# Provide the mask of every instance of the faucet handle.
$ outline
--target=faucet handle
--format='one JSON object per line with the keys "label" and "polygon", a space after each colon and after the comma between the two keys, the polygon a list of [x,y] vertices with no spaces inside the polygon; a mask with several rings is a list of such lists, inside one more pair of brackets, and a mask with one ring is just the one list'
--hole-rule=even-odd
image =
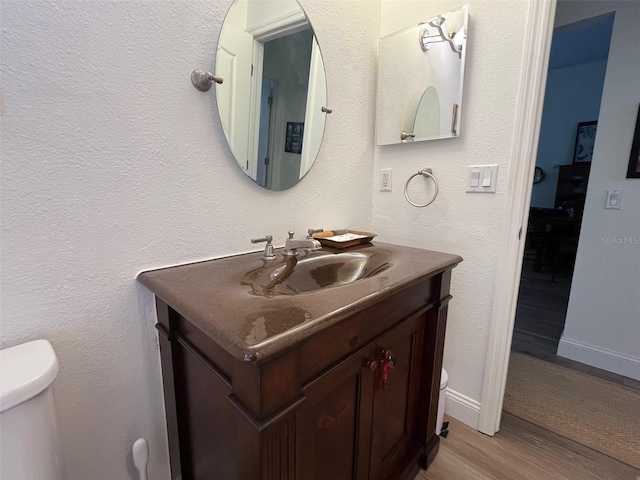
{"label": "faucet handle", "polygon": [[252,244],[266,242],[269,244],[272,242],[273,237],[271,235],[267,235],[263,238],[253,239],[250,240]]}
{"label": "faucet handle", "polygon": [[288,235],[289,237],[287,238],[292,239],[294,238],[294,236],[295,232],[293,231],[288,231]]}
{"label": "faucet handle", "polygon": [[266,245],[263,254],[261,258],[265,261],[271,261],[276,259],[272,242],[273,237],[271,235],[267,235],[263,238],[251,239],[251,243],[257,243],[266,242]]}

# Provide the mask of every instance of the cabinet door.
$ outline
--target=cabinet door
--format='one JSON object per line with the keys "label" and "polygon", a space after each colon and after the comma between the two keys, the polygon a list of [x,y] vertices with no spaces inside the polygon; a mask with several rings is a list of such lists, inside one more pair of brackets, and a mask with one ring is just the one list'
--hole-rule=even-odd
{"label": "cabinet door", "polygon": [[[370,475],[370,479],[386,478],[399,475],[404,470],[394,471],[398,466],[406,466],[408,461],[414,457],[426,440],[419,441],[417,437],[418,428],[419,408],[429,408],[419,405],[421,364],[425,321],[425,314],[421,314],[404,322],[377,341],[376,353],[379,362],[377,380],[374,391]],[[385,358],[390,354],[396,367],[388,370],[388,378],[383,391],[382,378]]]}
{"label": "cabinet door", "polygon": [[322,480],[359,479],[367,479],[369,474],[369,462],[374,376],[379,365],[375,359],[376,350],[372,347],[350,357],[331,369],[303,388],[302,392],[306,398],[296,416],[297,478],[301,480],[314,479]]}

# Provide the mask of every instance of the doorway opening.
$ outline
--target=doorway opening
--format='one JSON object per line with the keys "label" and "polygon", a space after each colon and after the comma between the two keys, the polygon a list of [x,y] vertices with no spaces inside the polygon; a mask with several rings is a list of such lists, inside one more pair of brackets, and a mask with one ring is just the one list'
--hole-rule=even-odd
{"label": "doorway opening", "polygon": [[[262,44],[263,60],[259,82],[261,88],[259,113],[257,183],[272,190],[286,190],[299,182],[302,163],[303,129],[305,123],[314,38],[312,29],[308,27],[303,30],[266,41]],[[293,127],[297,128],[297,132],[290,131]]]}
{"label": "doorway opening", "polygon": [[558,363],[557,349],[564,328],[587,191],[603,88],[614,17],[613,12],[555,28],[553,35],[532,193],[512,345],[512,351],[524,353],[546,361]]}
{"label": "doorway opening", "polygon": [[[597,167],[610,160],[594,146],[598,141],[598,121],[616,12],[610,12],[555,28],[553,33],[528,222],[507,379],[503,407],[505,411],[640,469],[637,435],[640,424],[634,407],[640,399],[640,383],[628,384],[623,376],[576,361],[562,351],[565,320],[576,318],[571,309],[584,300],[572,288],[576,281],[584,280],[584,270],[574,268],[580,242],[580,255],[596,255],[598,245],[580,240],[582,219],[592,220],[603,207],[587,200],[588,185],[599,178],[591,171],[591,159]],[[566,19],[568,10],[580,3],[561,2]],[[603,169],[596,168],[597,175],[603,175]]]}

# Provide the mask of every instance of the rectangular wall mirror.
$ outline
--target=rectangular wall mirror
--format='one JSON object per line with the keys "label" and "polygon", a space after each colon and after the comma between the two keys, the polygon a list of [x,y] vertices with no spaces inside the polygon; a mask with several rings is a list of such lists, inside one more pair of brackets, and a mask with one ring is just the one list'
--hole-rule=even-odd
{"label": "rectangular wall mirror", "polygon": [[457,9],[444,13],[381,38],[379,48],[376,136],[376,145],[384,145],[455,137],[459,136],[468,22],[468,4]]}

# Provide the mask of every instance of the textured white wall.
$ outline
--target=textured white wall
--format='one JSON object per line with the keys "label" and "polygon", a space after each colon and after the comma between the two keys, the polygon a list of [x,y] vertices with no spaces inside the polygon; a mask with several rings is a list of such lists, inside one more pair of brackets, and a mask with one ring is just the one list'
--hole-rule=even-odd
{"label": "textured white wall", "polygon": [[229,152],[216,113],[214,92],[200,93],[191,86],[188,76],[193,68],[213,69],[213,56],[220,26],[229,0],[124,2],[103,0],[68,2],[2,0],[1,22],[2,128],[1,347],[39,338],[49,338],[58,354],[61,370],[54,387],[69,479],[136,479],[129,454],[133,441],[143,435],[151,441],[150,479],[168,478],[163,404],[152,295],[134,280],[141,270],[248,250],[250,238],[272,233],[280,244],[290,228],[302,235],[307,227],[346,227],[369,229],[371,225],[371,179],[373,175],[376,56],[381,7],[378,1],[302,0],[322,48],[327,71],[329,106],[333,108],[317,163],[303,182],[290,191],[274,193],[260,189],[241,172]]}
{"label": "textured white wall", "polygon": [[[640,97],[640,30],[640,3],[625,1],[560,1],[557,8],[556,25],[562,25],[612,11],[616,11],[605,78],[597,133],[592,164],[565,328],[559,351],[562,355],[565,342],[578,342],[578,353],[573,348],[569,356],[605,369],[622,368],[618,361],[608,358],[622,355],[624,364],[628,364],[628,370],[616,372],[640,378],[640,248],[640,179],[625,179]],[[603,209],[608,189],[624,191],[623,209],[619,211]],[[630,238],[632,243],[624,243],[624,238]]]}
{"label": "textured white wall", "polygon": [[[453,300],[450,304],[444,363],[449,375],[449,387],[472,400],[480,401],[494,291],[496,264],[500,239],[508,172],[513,147],[516,106],[523,51],[527,2],[523,0],[511,0],[507,9],[505,3],[485,0],[469,0],[469,32],[460,138],[391,146],[377,147],[373,191],[373,231],[380,233],[381,240],[460,254],[465,261],[454,270],[452,289]],[[410,24],[460,6],[460,2],[451,0],[430,1],[382,0],[381,34],[387,34]],[[423,167],[431,167],[440,183],[440,195],[431,206],[419,209],[407,204],[403,194],[404,185],[408,177]],[[499,175],[496,194],[466,194],[467,164],[499,164]],[[415,178],[410,191],[415,200],[421,202],[430,196],[429,181]],[[393,168],[393,192],[379,192],[378,172],[379,168]]]}

